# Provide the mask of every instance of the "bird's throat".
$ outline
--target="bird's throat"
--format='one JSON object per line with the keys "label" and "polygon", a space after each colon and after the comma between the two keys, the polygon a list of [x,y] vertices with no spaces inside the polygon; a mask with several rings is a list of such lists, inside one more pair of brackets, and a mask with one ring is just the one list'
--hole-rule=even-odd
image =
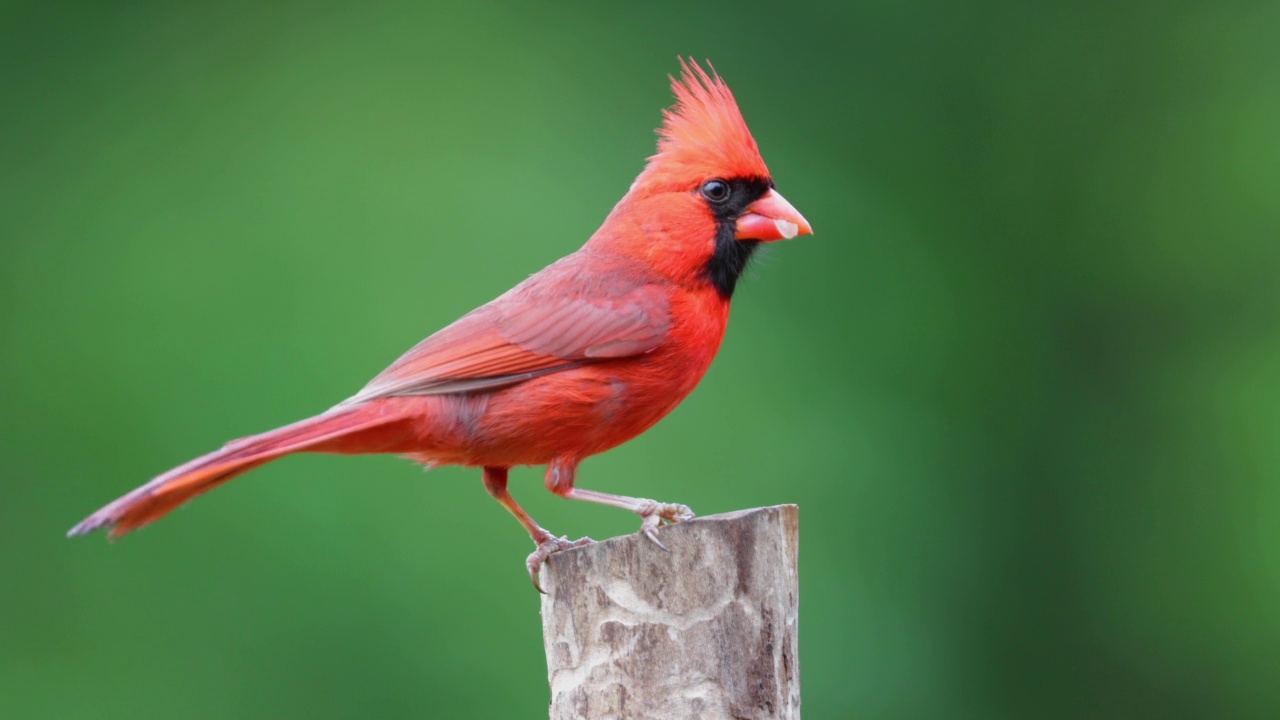
{"label": "bird's throat", "polygon": [[729,300],[732,296],[739,278],[745,270],[751,258],[761,243],[755,240],[739,240],[735,239],[736,229],[734,222],[721,220],[717,224],[717,229],[714,252],[705,269],[707,278],[724,300]]}

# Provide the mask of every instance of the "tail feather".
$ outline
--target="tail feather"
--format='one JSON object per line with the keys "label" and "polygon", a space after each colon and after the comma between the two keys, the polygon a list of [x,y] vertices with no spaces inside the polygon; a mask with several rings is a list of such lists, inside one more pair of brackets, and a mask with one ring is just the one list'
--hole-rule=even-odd
{"label": "tail feather", "polygon": [[339,409],[258,435],[231,441],[218,450],[190,461],[159,476],[105,506],[71,529],[67,536],[81,535],[102,528],[110,528],[110,537],[115,538],[153,522],[189,500],[237,476],[285,455],[301,452],[386,452],[394,448],[384,447],[388,426],[403,422],[405,416],[380,412],[370,404]]}

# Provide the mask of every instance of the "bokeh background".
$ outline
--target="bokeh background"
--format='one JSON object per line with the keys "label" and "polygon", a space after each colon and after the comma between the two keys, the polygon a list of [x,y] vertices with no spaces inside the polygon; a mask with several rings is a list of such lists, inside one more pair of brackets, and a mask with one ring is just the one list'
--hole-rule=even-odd
{"label": "bokeh background", "polygon": [[[792,501],[802,506],[802,671],[808,718],[1280,718],[1280,3],[745,2],[696,4],[505,3],[470,0],[456,3],[5,2],[0,25],[0,711],[10,718],[540,718],[548,701],[537,602],[522,569],[528,539],[466,469],[423,472],[396,458],[295,457],[256,471],[123,542],[61,537],[88,512],[157,473],[223,442],[314,413],[349,395],[406,347],[582,243],[643,166],[679,53],[709,57],[732,85],[781,189],[815,224],[817,236],[773,247],[740,289],[724,352],[697,393],[651,433],[582,467],[584,486],[685,502],[704,513]],[[514,474],[514,493],[551,530],[602,537],[633,531],[633,516],[551,497],[532,468]]]}

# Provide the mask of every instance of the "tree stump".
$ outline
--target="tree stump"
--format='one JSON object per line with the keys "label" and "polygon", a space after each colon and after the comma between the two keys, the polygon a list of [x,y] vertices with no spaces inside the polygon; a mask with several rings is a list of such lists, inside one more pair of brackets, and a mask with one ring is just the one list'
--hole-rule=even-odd
{"label": "tree stump", "polygon": [[543,568],[542,617],[551,693],[550,720],[800,720],[800,681],[798,655],[798,507],[783,505],[699,518],[658,530],[667,553],[638,533],[554,554]]}

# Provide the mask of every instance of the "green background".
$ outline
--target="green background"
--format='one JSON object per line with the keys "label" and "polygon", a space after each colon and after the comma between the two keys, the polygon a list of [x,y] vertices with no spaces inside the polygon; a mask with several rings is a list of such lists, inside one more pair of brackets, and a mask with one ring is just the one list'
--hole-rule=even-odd
{"label": "green background", "polygon": [[[734,89],[781,190],[812,221],[816,236],[774,246],[740,287],[724,351],[695,395],[649,434],[583,465],[583,486],[688,503],[702,513],[793,501],[803,508],[801,664],[807,718],[1280,718],[1280,3],[760,2],[538,5],[471,1],[455,3],[8,3],[0,14],[0,711],[11,718],[545,718],[547,693],[536,596],[522,570],[528,538],[482,490],[476,470],[421,471],[397,458],[294,457],[257,471],[120,543],[61,537],[83,515],[155,474],[223,442],[315,413],[348,396],[410,344],[582,244],[650,155],[678,53],[710,58]],[[513,492],[551,530],[602,537],[633,531],[632,515],[555,499],[530,468],[514,473]]]}

